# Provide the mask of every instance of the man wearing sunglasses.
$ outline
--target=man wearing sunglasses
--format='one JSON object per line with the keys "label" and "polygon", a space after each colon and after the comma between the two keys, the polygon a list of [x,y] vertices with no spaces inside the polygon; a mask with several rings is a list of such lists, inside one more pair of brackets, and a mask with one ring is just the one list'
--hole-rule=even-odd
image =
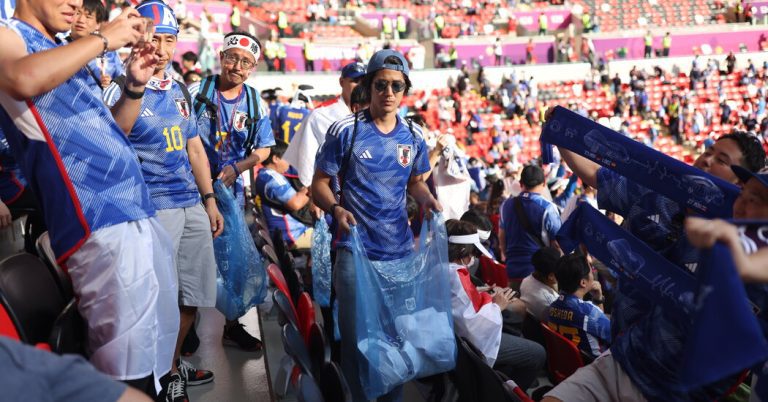
{"label": "man wearing sunglasses", "polygon": [[[189,88],[194,104],[194,112],[197,118],[198,133],[206,149],[211,169],[211,176],[220,180],[233,191],[241,206],[245,204],[244,186],[241,174],[266,159],[269,155],[271,146],[275,145],[266,103],[262,101],[258,90],[244,83],[257,66],[262,47],[257,38],[245,32],[231,32],[224,37],[224,44],[220,53],[221,74],[207,77]],[[224,330],[223,339],[225,344],[238,346],[242,349],[252,351],[261,350],[262,342],[248,333],[239,321],[227,321]]]}
{"label": "man wearing sunglasses", "polygon": [[342,68],[339,82],[341,89],[341,96],[334,102],[326,106],[321,106],[310,113],[304,120],[292,139],[284,155],[284,159],[288,162],[297,170],[301,183],[305,186],[310,186],[315,169],[315,155],[324,142],[326,134],[331,124],[350,114],[352,92],[358,85],[366,73],[366,65],[358,62],[348,64]]}
{"label": "man wearing sunglasses", "polygon": [[[403,98],[410,87],[408,63],[400,53],[392,50],[383,50],[374,54],[361,84],[370,103],[369,108],[344,118],[332,125],[318,154],[311,192],[318,206],[333,216],[335,222],[341,230],[336,236],[335,287],[339,302],[342,368],[349,381],[355,402],[365,400],[357,375],[355,331],[355,268],[348,234],[351,225],[356,225],[369,259],[381,261],[392,261],[408,256],[414,250],[413,237],[409,228],[406,207],[406,189],[426,211],[442,209],[425,184],[422,175],[430,170],[428,154],[421,127],[403,120],[397,113]],[[402,400],[402,387],[398,387],[378,400],[397,401]],[[337,177],[342,189],[339,204],[331,187],[331,177]]]}

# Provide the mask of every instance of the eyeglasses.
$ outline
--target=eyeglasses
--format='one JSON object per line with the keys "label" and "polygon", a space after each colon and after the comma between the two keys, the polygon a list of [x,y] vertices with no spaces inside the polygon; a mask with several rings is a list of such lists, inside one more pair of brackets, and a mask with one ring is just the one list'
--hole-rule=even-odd
{"label": "eyeglasses", "polygon": [[398,93],[404,91],[406,87],[406,83],[403,81],[394,81],[378,80],[374,82],[374,86],[375,90],[379,92],[383,92],[387,90],[387,88],[391,86],[393,93]]}
{"label": "eyeglasses", "polygon": [[234,66],[239,63],[242,68],[248,70],[255,66],[255,62],[249,60],[244,58],[239,58],[233,55],[225,54],[224,53],[223,58],[224,63],[230,65]]}

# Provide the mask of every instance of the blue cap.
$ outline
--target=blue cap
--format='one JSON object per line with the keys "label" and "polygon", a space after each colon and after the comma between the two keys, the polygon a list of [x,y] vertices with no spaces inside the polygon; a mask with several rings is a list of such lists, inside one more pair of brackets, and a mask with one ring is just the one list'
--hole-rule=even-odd
{"label": "blue cap", "polygon": [[177,20],[171,8],[161,0],[146,0],[136,7],[136,9],[142,17],[151,18],[154,22],[155,33],[164,34],[178,35],[179,29]]}
{"label": "blue cap", "polygon": [[342,68],[341,73],[342,78],[349,78],[356,79],[361,77],[365,75],[367,69],[365,64],[358,62],[353,62],[346,65]]}
{"label": "blue cap", "polygon": [[739,179],[742,183],[746,184],[750,178],[754,178],[758,180],[763,186],[768,187],[768,168],[764,168],[757,172],[752,172],[745,168],[738,165],[732,165],[731,168],[734,173]]}
{"label": "blue cap", "polygon": [[[385,49],[374,53],[369,62],[368,67],[368,73],[372,74],[382,69],[388,69],[402,72],[405,76],[409,76],[409,70],[408,63],[404,56],[400,52],[389,49]],[[384,63],[384,59],[393,56],[399,59],[402,65]]]}

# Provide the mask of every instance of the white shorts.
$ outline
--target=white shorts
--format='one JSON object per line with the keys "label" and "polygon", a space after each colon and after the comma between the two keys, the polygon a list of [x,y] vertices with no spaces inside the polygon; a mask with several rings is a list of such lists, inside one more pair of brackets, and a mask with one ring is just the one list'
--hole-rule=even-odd
{"label": "white shorts", "polygon": [[621,367],[615,360],[609,350],[601,355],[592,363],[579,369],[573,374],[545,395],[569,402],[599,402],[610,401],[633,402],[645,402],[646,400],[639,390]]}
{"label": "white shorts", "polygon": [[154,217],[102,228],[91,234],[82,247],[68,258],[65,265],[72,280],[75,293],[79,300],[78,309],[88,323],[88,344],[92,364],[102,372],[118,380],[129,380],[142,378],[154,373],[156,387],[159,391],[159,378],[170,370],[179,328],[179,314],[172,244],[166,232]]}
{"label": "white shorts", "polygon": [[216,303],[217,290],[216,283],[216,265],[210,221],[202,205],[197,204],[191,207],[158,210],[157,215],[158,220],[168,233],[174,245],[179,293],[178,300],[179,305],[194,307],[214,307]]}

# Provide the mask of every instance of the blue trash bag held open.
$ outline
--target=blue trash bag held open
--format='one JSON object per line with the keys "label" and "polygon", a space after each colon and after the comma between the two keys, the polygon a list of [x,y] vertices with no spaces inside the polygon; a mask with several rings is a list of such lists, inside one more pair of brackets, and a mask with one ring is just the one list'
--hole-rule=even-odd
{"label": "blue trash bag held open", "polygon": [[316,302],[322,307],[330,307],[331,283],[331,263],[330,259],[331,237],[328,225],[325,219],[318,219],[315,225],[312,237],[311,258],[312,256],[312,273],[313,295]]}
{"label": "blue trash bag held open", "polygon": [[392,261],[369,261],[356,228],[351,230],[352,250],[356,267],[356,328],[359,374],[362,387],[367,399],[374,399],[411,380],[451,370],[455,367],[456,347],[452,321],[450,283],[447,248],[447,236],[443,217],[436,213],[432,219],[424,222],[419,250],[407,257]]}
{"label": "blue trash bag held open", "polygon": [[234,320],[244,315],[251,307],[263,303],[267,293],[265,261],[257,250],[252,237],[245,222],[242,209],[231,191],[218,180],[214,184],[214,191],[218,198],[217,205],[224,219],[224,232],[214,240],[214,251],[217,264],[217,293],[216,308],[225,315],[228,320]]}

